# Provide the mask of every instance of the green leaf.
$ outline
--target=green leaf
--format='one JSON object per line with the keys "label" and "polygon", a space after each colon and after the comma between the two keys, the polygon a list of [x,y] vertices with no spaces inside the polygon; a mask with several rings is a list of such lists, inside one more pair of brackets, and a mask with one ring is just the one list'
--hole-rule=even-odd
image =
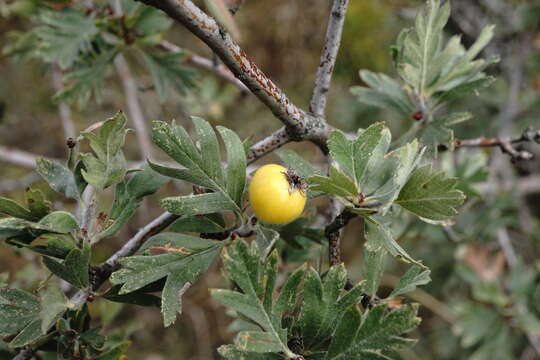
{"label": "green leaf", "polygon": [[40,309],[40,304],[37,297],[25,291],[17,289],[13,289],[3,286],[5,287],[0,287],[0,337],[5,337],[16,334],[30,324],[38,320]]}
{"label": "green leaf", "polygon": [[374,170],[372,166],[385,154],[388,149],[390,143],[391,137],[389,130],[383,123],[376,123],[361,132],[355,140],[349,140],[341,131],[333,131],[330,135],[328,142],[328,146],[332,157],[339,165],[341,169],[355,181],[360,191],[363,191],[363,186],[367,179]]}
{"label": "green leaf", "polygon": [[323,193],[336,195],[344,198],[353,200],[357,198],[359,193],[358,189],[354,181],[349,178],[348,176],[341,172],[333,166],[330,166],[329,177],[327,177],[318,175],[312,176],[308,179],[311,191],[318,191]]}
{"label": "green leaf", "polygon": [[247,164],[245,151],[241,141],[237,134],[230,130],[224,127],[217,127],[218,130],[225,144],[227,152],[227,192],[235,202],[237,204],[241,206],[242,202],[246,178],[246,168]]}
{"label": "green leaf", "polygon": [[280,237],[280,233],[273,229],[265,227],[259,223],[256,230],[256,240],[261,253],[263,261],[272,250],[279,239]]}
{"label": "green leaf", "polygon": [[122,112],[118,112],[113,118],[106,120],[100,128],[98,133],[85,132],[81,134],[90,141],[90,146],[93,150],[93,154],[82,154],[81,157],[85,167],[82,171],[83,178],[90,184],[99,189],[104,189],[122,181],[126,173],[127,164],[123,154],[122,149],[127,131],[125,128],[127,120]]}
{"label": "green leaf", "polygon": [[444,221],[454,216],[458,213],[455,208],[463,202],[465,198],[462,192],[455,189],[457,182],[457,178],[450,178],[442,171],[433,171],[431,164],[427,164],[415,170],[399,195],[396,203],[419,216],[423,219],[427,219],[437,221]]}
{"label": "green leaf", "polygon": [[208,176],[222,186],[225,184],[220,161],[220,153],[219,146],[216,134],[211,125],[202,118],[193,116],[191,118],[195,127],[201,156],[201,166],[204,172],[208,174]]}
{"label": "green leaf", "polygon": [[325,277],[321,279],[318,273],[313,269],[309,269],[306,275],[304,283],[304,295],[298,322],[299,330],[301,331],[304,342],[304,347],[308,349],[313,347],[320,343],[327,341],[332,337],[340,320],[344,315],[349,307],[361,300],[365,284],[361,283],[352,288],[349,292],[342,295],[343,289],[347,281],[347,272],[343,264],[332,267],[327,273]]}
{"label": "green leaf", "polygon": [[14,218],[0,218],[0,238],[8,238],[20,235],[25,234],[28,228],[34,224],[26,220]]}
{"label": "green leaf", "polygon": [[184,96],[187,89],[195,86],[194,79],[195,73],[188,68],[182,65],[184,56],[187,56],[182,52],[168,52],[164,53],[154,52],[142,52],[145,63],[149,70],[155,87],[161,102],[164,102],[168,96],[168,88],[171,87]]}
{"label": "green leaf", "polygon": [[143,6],[138,7],[135,14],[131,15],[127,22],[140,34],[147,36],[164,32],[169,29],[172,24],[172,20],[169,18],[162,12],[150,6]]}
{"label": "green leaf", "polygon": [[419,145],[416,139],[415,140],[385,155],[382,161],[379,165],[383,171],[388,172],[384,175],[374,174],[384,181],[384,185],[380,186],[371,196],[375,199],[379,200],[382,204],[380,208],[380,214],[384,215],[389,209],[398,196],[401,190],[407,181],[411,173],[421,160],[425,149],[419,150]]}
{"label": "green leaf", "polygon": [[112,274],[111,279],[112,284],[123,284],[118,295],[130,293],[161,279],[166,278],[162,294],[161,305],[165,326],[171,325],[176,319],[176,313],[181,311],[181,297],[184,292],[180,291],[183,287],[193,283],[206,271],[222,247],[223,243],[199,238],[187,235],[174,233],[162,233],[151,238],[145,245],[143,249],[149,249],[158,250],[165,253],[152,256],[133,256],[124,258],[120,260],[122,268]]}
{"label": "green leaf", "polygon": [[41,321],[42,320],[38,319],[33,321],[26,326],[22,330],[9,344],[11,347],[16,348],[24,346],[32,343],[36,340],[42,335],[41,330]]}
{"label": "green leaf", "polygon": [[30,211],[21,206],[13,200],[4,197],[0,197],[0,213],[17,218],[29,220],[31,221],[36,219]]}
{"label": "green leaf", "polygon": [[422,142],[427,145],[432,152],[437,156],[437,151],[438,145],[443,144],[447,146],[450,150],[454,150],[454,133],[451,126],[464,122],[472,118],[472,114],[468,113],[452,113],[445,116],[437,117],[432,121],[426,124],[419,134]]}
{"label": "green leaf", "polygon": [[58,63],[62,69],[66,69],[71,68],[73,64],[79,60],[82,54],[92,51],[92,40],[98,33],[93,16],[86,15],[83,11],[79,11],[68,7],[61,11],[41,11],[38,17],[38,21],[44,25],[34,30],[40,40],[38,52],[45,62],[52,63]]}
{"label": "green leaf", "polygon": [[42,228],[56,233],[65,234],[75,231],[79,229],[78,223],[71,213],[63,211],[57,211],[51,213],[40,220],[38,224]]}
{"label": "green leaf", "polygon": [[85,107],[93,92],[97,102],[101,102],[102,98],[102,93],[108,65],[111,64],[118,51],[116,48],[102,50],[100,54],[95,57],[76,67],[62,77],[66,85],[53,98],[55,101],[60,102],[73,103],[76,99],[80,108]]}
{"label": "green leaf", "polygon": [[381,280],[384,273],[384,269],[386,264],[386,252],[381,249],[377,251],[372,251],[365,247],[364,252],[364,275],[366,279],[366,292],[372,297],[376,296],[377,291]]}
{"label": "green leaf", "polygon": [[101,238],[113,236],[125,225],[134,214],[140,205],[144,197],[152,194],[167,183],[169,179],[152,170],[149,166],[145,164],[128,181],[124,180],[116,185],[115,196],[112,208],[109,215],[111,221],[109,225],[99,233],[93,241],[96,241]]}
{"label": "green leaf", "polygon": [[157,296],[147,293],[141,290],[132,292],[127,294],[119,294],[121,287],[120,285],[116,285],[108,291],[103,297],[108,300],[119,303],[131,304],[140,306],[155,307],[161,307],[161,299]]}
{"label": "green leaf", "polygon": [[307,179],[311,176],[316,175],[323,175],[323,172],[316,168],[309,162],[292,150],[282,149],[277,149],[274,153],[279,157],[286,167],[292,169],[300,176],[305,179]]}
{"label": "green leaf", "polygon": [[360,327],[362,319],[361,315],[355,306],[350,306],[342,318],[336,331],[332,338],[326,355],[326,359],[330,359],[339,358],[341,354],[345,352],[354,342],[359,327]]}
{"label": "green leaf", "polygon": [[187,216],[209,214],[228,210],[233,211],[237,211],[238,207],[227,197],[220,193],[207,193],[209,194],[194,195],[190,195],[178,197],[172,197],[166,198],[161,201],[161,206],[168,211],[174,214]]}
{"label": "green leaf", "polygon": [[184,232],[207,233],[216,233],[221,232],[226,229],[218,223],[212,219],[206,216],[195,216],[193,217],[184,217],[180,218],[173,223],[169,226],[169,230],[175,232]]}
{"label": "green leaf", "polygon": [[79,289],[84,289],[88,287],[89,283],[90,246],[89,242],[84,242],[82,250],[77,248],[70,251],[63,262],[61,263],[48,257],[43,257],[43,261],[47,268],[55,275],[63,279]]}
{"label": "green leaf", "polygon": [[431,281],[430,274],[430,270],[415,265],[411,266],[403,277],[401,277],[398,283],[394,288],[392,292],[389,296],[389,298],[398,296],[415,290],[417,286],[421,285],[425,285]]}
{"label": "green leaf", "polygon": [[218,353],[226,359],[235,360],[282,360],[283,358],[281,355],[268,353],[258,353],[254,352],[244,351],[233,345],[223,345],[218,348]]}
{"label": "green leaf", "polygon": [[51,206],[50,202],[46,200],[43,194],[40,190],[35,190],[31,188],[27,188],[25,192],[26,201],[28,205],[28,208],[34,219],[32,220],[38,220],[45,216],[50,212]]}
{"label": "green leaf", "polygon": [[80,193],[73,173],[66,167],[58,162],[39,157],[36,161],[37,171],[42,178],[47,182],[52,189],[65,195],[66,197],[80,200]]}
{"label": "green leaf", "polygon": [[282,328],[282,320],[283,312],[291,306],[291,302],[295,300],[299,283],[305,269],[301,268],[291,275],[283,287],[278,299],[274,300],[272,296],[274,292],[277,273],[277,251],[273,252],[264,262],[260,261],[260,253],[255,241],[250,248],[243,240],[239,239],[223,252],[222,256],[225,274],[240,288],[242,292],[218,289],[212,290],[212,297],[221,303],[246,317],[260,326],[262,331],[258,332],[241,333],[235,341],[236,348],[241,352],[256,352],[260,353],[283,352],[289,359],[296,356],[287,345],[287,329]]}
{"label": "green leaf", "polygon": [[[164,199],[162,203],[164,207],[178,211],[187,216],[192,215],[213,213],[228,210],[234,211],[240,215],[242,206],[241,200],[245,179],[245,169],[242,174],[240,169],[245,168],[245,152],[238,147],[238,141],[230,130],[220,130],[228,151],[227,183],[226,187],[223,180],[220,157],[216,147],[215,135],[209,124],[202,119],[196,118],[194,122],[198,128],[198,141],[204,148],[199,151],[183,127],[178,126],[174,123],[170,125],[163,122],[156,122],[153,131],[153,138],[155,143],[172,158],[185,168],[183,169],[171,168],[156,164],[149,163],[153,169],[163,175],[178,178],[209,189],[215,193]],[[197,212],[199,207],[201,212]]]}
{"label": "green leaf", "polygon": [[41,298],[41,310],[39,314],[41,321],[41,333],[46,334],[49,329],[55,324],[57,320],[68,308],[68,300],[58,285],[58,284],[51,282],[46,289]]}
{"label": "green leaf", "polygon": [[376,215],[368,219],[365,224],[365,237],[367,240],[366,246],[369,251],[378,251],[382,248],[393,256],[406,262],[418,265],[423,268],[426,268],[423,264],[413,259],[394,239],[390,229],[381,221],[385,219]]}
{"label": "green leaf", "polygon": [[414,112],[416,107],[409,96],[397,81],[392,79],[386,75],[381,73],[375,73],[364,69],[360,73],[360,77],[370,88],[356,86],[350,89],[352,94],[356,96],[359,102],[369,105],[392,110],[404,116],[408,116]]}
{"label": "green leaf", "polygon": [[359,312],[354,308],[350,309],[348,316],[343,317],[338,327],[339,333],[344,338],[334,337],[331,346],[332,352],[328,352],[326,359],[349,359],[353,358],[380,359],[391,359],[387,356],[394,350],[406,347],[410,347],[415,344],[414,340],[403,337],[403,334],[408,333],[418,326],[421,320],[417,317],[418,305],[404,305],[397,309],[391,310],[387,308],[385,304],[380,304],[365,312],[362,317],[360,327],[355,327],[358,323],[358,315],[353,315],[354,311]]}

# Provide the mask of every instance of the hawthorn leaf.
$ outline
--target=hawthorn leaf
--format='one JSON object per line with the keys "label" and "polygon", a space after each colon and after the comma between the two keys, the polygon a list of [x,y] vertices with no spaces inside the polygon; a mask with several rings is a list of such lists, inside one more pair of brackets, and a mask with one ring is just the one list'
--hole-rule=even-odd
{"label": "hawthorn leaf", "polygon": [[122,268],[111,275],[111,283],[122,286],[118,293],[120,295],[131,293],[140,289],[149,284],[161,279],[166,278],[162,294],[161,305],[165,326],[171,325],[176,319],[177,312],[181,312],[181,303],[182,289],[186,286],[195,282],[209,267],[225,243],[177,233],[162,233],[151,238],[141,250],[153,250],[162,252],[157,255],[147,255],[126,257],[120,260]]}
{"label": "hawthorn leaf", "polygon": [[353,313],[358,309],[351,307],[347,315],[343,316],[338,326],[339,336],[333,336],[330,348],[325,359],[341,359],[360,358],[375,359],[390,359],[389,355],[394,350],[413,346],[416,341],[402,336],[418,326],[421,320],[417,316],[418,304],[407,304],[395,309],[390,309],[384,304],[379,304],[368,310],[362,316],[361,322],[358,314]]}
{"label": "hawthorn leaf", "polygon": [[195,86],[194,78],[195,74],[192,70],[184,66],[182,61],[186,54],[182,52],[141,52],[147,67],[152,77],[153,82],[161,102],[164,102],[168,97],[168,89],[173,87],[180,95],[185,95],[187,89]]}
{"label": "hawthorn leaf", "polygon": [[463,203],[465,196],[461,191],[455,189],[458,179],[449,177],[442,171],[433,170],[431,164],[427,164],[414,171],[410,178],[400,193],[396,203],[424,219],[435,221],[445,221],[457,214],[456,207]]}
{"label": "hawthorn leaf", "polygon": [[273,229],[264,226],[259,223],[256,230],[256,238],[257,244],[261,252],[261,259],[264,260],[273,249],[277,241],[279,240],[280,236],[279,232]]}
{"label": "hawthorn leaf", "polygon": [[323,172],[316,168],[311,163],[300,156],[299,154],[292,150],[284,149],[277,149],[274,153],[279,157],[286,167],[294,170],[301,177],[306,180],[311,176],[316,175],[323,175]]}
{"label": "hawthorn leaf", "polygon": [[219,185],[224,186],[225,183],[220,161],[220,153],[218,141],[216,134],[211,125],[203,119],[199,117],[193,116],[191,118],[195,127],[201,156],[201,166],[204,172]]}
{"label": "hawthorn leaf", "polygon": [[46,334],[49,329],[55,324],[57,320],[69,307],[68,300],[58,285],[51,281],[41,297],[41,309],[39,315],[41,322],[41,333]]}
{"label": "hawthorn leaf", "polygon": [[38,222],[39,228],[46,229],[49,231],[62,234],[66,234],[78,230],[79,226],[76,219],[74,218],[72,214],[65,211],[56,211],[49,214],[44,217]]}
{"label": "hawthorn leaf", "polygon": [[191,217],[182,217],[178,219],[172,224],[167,228],[171,231],[176,232],[184,232],[207,233],[216,233],[225,231],[224,227],[213,219],[207,216],[195,216]]}
{"label": "hawthorn leaf", "polygon": [[369,105],[392,110],[397,113],[404,116],[408,116],[415,111],[415,105],[409,96],[397,81],[381,73],[376,73],[366,70],[360,70],[360,79],[370,87],[365,87],[355,86],[350,89],[351,93],[356,96],[359,102]]}
{"label": "hawthorn leaf", "polygon": [[323,280],[314,269],[309,269],[305,277],[304,290],[304,296],[298,321],[298,325],[304,339],[304,346],[307,350],[319,343],[329,340],[333,335],[339,321],[351,305],[361,300],[365,284],[362,282],[353,287],[348,293],[341,295],[344,287],[347,281],[347,272],[343,264],[332,267],[327,273]]}
{"label": "hawthorn leaf", "polygon": [[424,285],[431,281],[430,274],[430,270],[421,267],[416,265],[412,265],[407,271],[403,277],[401,277],[398,283],[388,297],[390,298],[405,294],[415,290],[417,286]]}
{"label": "hawthorn leaf", "polygon": [[13,200],[4,197],[0,197],[0,213],[17,218],[22,219],[29,220],[31,221],[36,219],[31,212],[23,207]]}
{"label": "hawthorn leaf", "polygon": [[336,195],[346,199],[355,199],[359,194],[357,186],[353,180],[333,166],[331,166],[328,177],[319,175],[311,176],[308,180],[310,184],[310,189],[313,191]]}
{"label": "hawthorn leaf", "polygon": [[367,250],[372,251],[379,251],[383,249],[393,256],[405,262],[415,264],[423,268],[426,268],[422,263],[415,260],[397,243],[393,236],[389,227],[382,222],[386,219],[379,216],[373,216],[368,218],[365,224],[365,234]]}
{"label": "hawthorn leaf", "polygon": [[39,319],[40,305],[39,301],[37,297],[25,291],[2,286],[0,289],[0,337],[4,338],[17,333],[26,327]]}
{"label": "hawthorn leaf", "polygon": [[245,151],[241,141],[237,134],[231,130],[224,127],[217,127],[224,142],[227,152],[227,191],[235,202],[237,204],[241,205],[243,197],[246,180],[246,170],[247,164]]}
{"label": "hawthorn leaf", "polygon": [[372,298],[376,296],[377,291],[383,275],[386,263],[386,253],[383,249],[379,249],[375,251],[372,251],[365,247],[364,252],[364,275],[366,279],[366,291]]}
{"label": "hawthorn leaf", "polygon": [[245,183],[245,153],[236,136],[232,131],[223,128],[219,130],[224,141],[228,152],[227,177],[225,185],[215,132],[205,120],[198,118],[194,118],[198,135],[198,141],[201,146],[201,151],[197,148],[183,127],[177,126],[174,122],[170,125],[163,122],[156,122],[153,131],[154,142],[166,153],[185,168],[173,168],[152,163],[148,163],[154,170],[163,175],[188,181],[214,191],[214,193],[163,199],[162,205],[171,212],[180,211],[186,216],[213,213],[230,210],[240,214],[242,206],[242,195]]}
{"label": "hawthorn leaf", "polygon": [[66,84],[60,91],[55,94],[53,100],[59,102],[71,103],[77,100],[78,105],[81,109],[87,104],[93,92],[98,104],[102,99],[102,94],[107,68],[113,61],[119,49],[114,48],[104,49],[98,55],[75,67],[69,72],[64,75],[63,79]]}
{"label": "hawthorn leaf", "polygon": [[38,220],[47,215],[50,211],[51,207],[51,203],[45,199],[44,194],[40,190],[29,188],[27,188],[25,192],[26,201],[28,206],[28,209],[32,215],[34,219],[32,220]]}
{"label": "hawthorn leaf", "polygon": [[63,279],[79,289],[86,289],[89,285],[89,276],[90,254],[90,245],[86,240],[83,244],[82,249],[76,248],[70,251],[62,263],[49,257],[43,257],[43,262],[48,269],[55,275]]}
{"label": "hawthorn leaf", "polygon": [[43,60],[49,63],[58,63],[61,68],[65,70],[72,67],[79,59],[81,53],[86,53],[92,50],[91,40],[99,33],[93,16],[89,16],[82,11],[76,10],[73,8],[67,8],[61,11],[40,11],[38,21],[44,25],[39,27],[34,31],[40,40],[38,51]]}
{"label": "hawthorn leaf", "polygon": [[391,135],[387,127],[381,122],[372,125],[359,133],[357,138],[353,140],[349,140],[341,131],[336,130],[331,133],[328,141],[328,145],[331,156],[339,165],[342,170],[353,179],[361,191],[363,191],[363,185],[372,170],[373,160],[377,161],[380,156],[384,156],[389,147]]}
{"label": "hawthorn leaf", "polygon": [[238,207],[230,198],[220,193],[207,193],[209,194],[191,195],[176,197],[169,197],[162,200],[161,205],[164,209],[174,214],[188,216],[210,214],[229,210],[232,211],[237,211]]}
{"label": "hawthorn leaf", "polygon": [[235,347],[240,352],[253,352],[262,353],[283,352],[289,359],[298,356],[287,346],[287,329],[282,327],[282,317],[285,310],[290,308],[296,299],[298,286],[305,271],[303,266],[290,275],[283,286],[277,299],[273,299],[273,296],[277,273],[277,252],[275,251],[264,261],[260,261],[261,255],[255,241],[250,248],[243,240],[239,239],[223,251],[222,256],[225,274],[240,288],[242,292],[220,289],[214,289],[211,293],[213,298],[229,308],[246,317],[260,326],[261,331],[248,333],[244,333],[235,339]]}
{"label": "hawthorn leaf", "polygon": [[110,223],[93,239],[94,242],[102,238],[113,236],[125,225],[134,214],[140,205],[144,197],[154,193],[170,180],[166,177],[161,175],[150,168],[150,166],[145,164],[128,180],[124,180],[116,185],[114,202],[111,210],[109,216]]}
{"label": "hawthorn leaf", "polygon": [[76,182],[74,174],[65,166],[55,161],[42,158],[38,158],[36,161],[37,168],[36,170],[41,177],[47,182],[52,189],[65,195],[66,197],[80,200],[80,192]]}
{"label": "hawthorn leaf", "polygon": [[431,152],[437,155],[438,146],[442,144],[447,146],[450,150],[454,151],[454,133],[451,126],[467,121],[472,118],[472,114],[465,112],[459,113],[452,113],[448,115],[440,117],[436,117],[432,122],[426,124],[424,128],[420,132],[419,136],[422,142],[428,146]]}
{"label": "hawthorn leaf", "polygon": [[122,112],[118,112],[113,118],[106,120],[100,128],[98,133],[86,132],[81,134],[89,141],[93,154],[80,154],[85,167],[82,171],[83,178],[90,184],[99,189],[103,189],[116,184],[122,181],[127,171],[127,166],[122,149],[127,131],[126,126],[127,120]]}

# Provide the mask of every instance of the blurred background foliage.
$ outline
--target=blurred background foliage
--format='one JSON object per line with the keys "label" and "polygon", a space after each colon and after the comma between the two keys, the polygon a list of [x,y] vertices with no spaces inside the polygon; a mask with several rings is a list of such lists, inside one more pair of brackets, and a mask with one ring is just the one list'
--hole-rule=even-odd
{"label": "blurred background foliage", "polygon": [[[496,148],[482,150],[460,150],[455,153],[440,153],[439,166],[464,179],[461,185],[469,197],[453,227],[437,228],[405,217],[399,242],[432,269],[432,283],[411,294],[412,300],[422,303],[420,313],[423,321],[415,336],[421,340],[414,349],[400,354],[403,359],[539,359],[527,334],[540,335],[540,221],[540,164],[538,156],[533,161],[514,164]],[[500,54],[501,62],[487,70],[498,79],[478,96],[473,96],[452,105],[455,110],[471,111],[476,118],[456,128],[456,137],[462,139],[484,136],[519,136],[527,126],[540,127],[540,2],[531,0],[454,0],[448,34],[462,33],[464,43],[470,44],[485,24],[497,24],[495,39],[486,51],[487,55]],[[307,107],[329,10],[328,0],[247,0],[235,17],[244,50],[301,108]],[[411,21],[421,0],[351,0],[329,101],[328,122],[345,131],[353,131],[377,121],[386,121],[396,139],[410,127],[414,120],[358,103],[348,90],[352,85],[362,85],[357,70],[364,69],[392,74],[392,62],[389,50],[399,31]],[[163,329],[158,309],[123,306],[98,298],[90,307],[93,318],[104,323],[105,331],[131,334],[130,359],[216,359],[215,348],[232,340],[231,319],[223,308],[209,298],[207,289],[222,286],[221,275],[213,268],[188,293],[184,301],[184,312],[175,326]],[[26,61],[1,56],[0,66],[0,151],[6,153],[13,148],[53,158],[66,158],[65,135],[55,102],[51,68],[34,58]],[[214,125],[224,125],[237,131],[242,138],[259,139],[280,126],[272,114],[251,95],[245,94],[207,72],[196,70],[196,87],[182,95],[174,94],[162,105],[152,88],[149,73],[128,55],[128,59],[136,76],[144,114],[147,120],[177,118],[186,128],[192,125],[185,119],[188,114],[204,117]],[[36,255],[0,244],[0,283],[7,282],[17,287],[35,289],[47,276]],[[112,72],[107,76],[102,102],[89,101],[83,108],[70,107],[76,130],[80,131],[126,107],[120,79]],[[147,200],[135,220],[115,239],[102,242],[96,248],[94,262],[102,261],[142,225],[159,213],[158,199],[168,194],[187,191],[170,184]],[[25,15],[35,7],[34,0],[0,0],[0,48],[7,46],[9,31],[27,31],[33,27]],[[35,181],[30,168],[0,161],[0,190],[3,195],[21,201],[25,182]],[[342,253],[355,281],[362,278],[361,222],[353,222],[345,231]],[[172,25],[166,40],[209,57],[210,51],[179,25]],[[315,163],[324,159],[311,143],[287,144]],[[130,133],[126,145],[126,154],[130,160],[142,160],[135,135]],[[43,183],[36,183],[51,200],[62,201]],[[386,274],[383,283],[389,293],[397,278]],[[393,261],[387,273],[401,274],[405,269]],[[516,258],[510,259],[501,251],[509,241]],[[322,245],[305,242],[308,251],[317,251]],[[11,358],[3,350],[0,341],[0,359]],[[261,162],[277,161],[276,155],[270,155]],[[540,155],[534,144],[525,149]],[[325,203],[313,203],[313,207],[324,209]],[[102,206],[108,206],[113,199],[103,199]],[[291,257],[298,256],[298,250],[291,250]]]}

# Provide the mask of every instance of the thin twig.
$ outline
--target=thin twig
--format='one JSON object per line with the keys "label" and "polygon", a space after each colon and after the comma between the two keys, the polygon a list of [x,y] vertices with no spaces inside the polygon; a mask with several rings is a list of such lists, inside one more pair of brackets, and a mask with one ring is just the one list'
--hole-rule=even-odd
{"label": "thin twig", "polygon": [[104,283],[118,266],[121,258],[132,255],[142,246],[147,239],[163,230],[175,221],[180,216],[166,212],[165,212],[142,228],[116,252],[110,257],[103,264],[98,267],[91,282],[91,289],[87,291],[81,290],[74,295],[70,301],[77,307],[81,306],[86,300],[89,294],[98,290],[100,286]]}
{"label": "thin twig", "polygon": [[341,263],[340,236],[341,229],[347,225],[351,219],[352,219],[359,215],[350,212],[348,209],[344,209],[325,229],[325,236],[327,237],[329,244],[329,260],[330,266],[337,265]]}
{"label": "thin twig", "polygon": [[234,41],[227,31],[218,25],[216,21],[205,13],[190,0],[140,0],[146,4],[161,9],[171,17],[183,25],[201,40],[207,44],[237,78],[243,82],[245,86],[267,106],[277,118],[283,122],[290,137],[294,140],[309,140],[315,143],[326,153],[326,141],[329,128],[324,120],[308,114],[289,100],[285,93],[269,79]]}
{"label": "thin twig", "polygon": [[15,165],[27,168],[34,169],[36,168],[36,160],[39,156],[32,153],[17,149],[1,145],[0,146],[0,161],[6,162]]}
{"label": "thin twig", "polygon": [[271,152],[284,145],[291,141],[284,126],[273,133],[262,140],[251,146],[247,154],[248,161],[252,162],[266,154]]}
{"label": "thin twig", "polygon": [[12,360],[26,360],[30,359],[34,355],[34,351],[30,346],[26,346],[21,350],[20,351]]}
{"label": "thin twig", "polygon": [[512,138],[508,137],[490,138],[485,138],[483,137],[479,138],[462,140],[458,139],[453,140],[455,148],[474,147],[499,147],[501,151],[510,155],[513,161],[522,160],[529,160],[533,158],[533,154],[528,151],[516,149],[514,145],[529,142],[535,142],[540,144],[540,131],[533,131],[527,128],[520,137]]}
{"label": "thin twig", "polygon": [[323,117],[327,100],[327,94],[329,90],[333,72],[338,52],[340,47],[342,32],[345,21],[345,16],[347,11],[349,0],[333,0],[323,48],[321,54],[320,61],[315,80],[315,84],[312,95],[309,108],[310,112],[317,116]]}
{"label": "thin twig", "polygon": [[123,88],[128,109],[129,117],[133,124],[143,158],[152,158],[152,146],[143,113],[138,96],[138,89],[135,80],[127,62],[122,54],[118,54],[114,60],[114,64],[122,83]]}

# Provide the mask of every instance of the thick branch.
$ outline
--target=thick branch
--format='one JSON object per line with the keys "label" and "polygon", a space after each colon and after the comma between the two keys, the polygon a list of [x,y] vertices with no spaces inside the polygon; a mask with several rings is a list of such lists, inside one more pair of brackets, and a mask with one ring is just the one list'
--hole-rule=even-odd
{"label": "thick branch", "polygon": [[162,41],[159,45],[161,48],[171,52],[178,52],[183,54],[182,61],[186,64],[194,66],[212,72],[224,80],[234,85],[243,92],[249,92],[249,89],[239,80],[231,72],[228,68],[221,64],[215,62],[210,59],[200,56],[187,49],[181,48],[170,42],[166,41]]}
{"label": "thick branch", "polygon": [[217,24],[215,20],[205,13],[190,0],[140,0],[146,4],[161,9],[174,19],[182,24],[195,35],[207,44],[239,80],[252,92],[271,110],[274,115],[284,123],[290,136],[295,140],[310,140],[315,142],[326,152],[325,141],[328,129],[326,123],[323,119],[313,117],[302,110],[290,101],[283,91],[270,80],[245,53],[224,29]]}
{"label": "thick branch", "polygon": [[121,80],[128,109],[129,117],[133,124],[143,158],[152,158],[152,146],[141,106],[138,97],[138,89],[135,80],[127,63],[123,55],[119,53],[114,60],[114,64]]}
{"label": "thick branch", "polygon": [[327,100],[327,94],[329,90],[335,64],[341,41],[342,32],[345,21],[345,17],[349,0],[334,0],[332,6],[324,44],[321,55],[319,67],[317,71],[313,92],[310,103],[310,112],[317,116],[323,117]]}

